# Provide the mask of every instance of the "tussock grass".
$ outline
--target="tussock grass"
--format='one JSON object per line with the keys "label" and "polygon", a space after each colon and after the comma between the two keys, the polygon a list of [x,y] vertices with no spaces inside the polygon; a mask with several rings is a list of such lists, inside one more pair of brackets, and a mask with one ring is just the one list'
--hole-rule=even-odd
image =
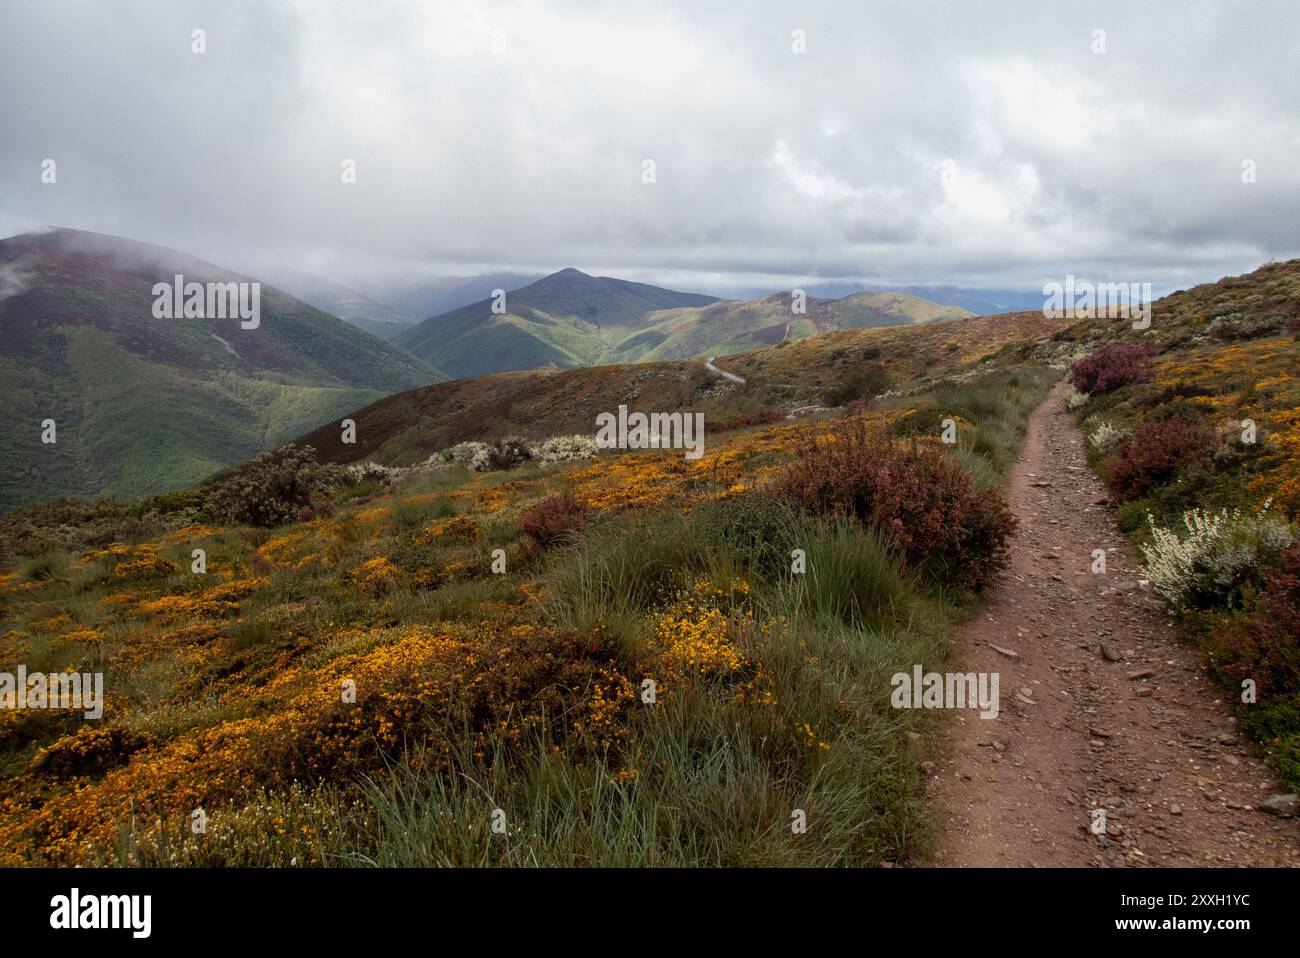
{"label": "tussock grass", "polygon": [[[37,585],[6,594],[28,623],[65,615],[58,629],[97,628],[103,637],[76,647],[54,633],[23,637],[25,661],[65,667],[69,647],[107,672],[105,685],[132,705],[120,721],[163,747],[180,736],[275,713],[289,693],[344,656],[381,655],[404,635],[425,630],[466,642],[465,681],[499,682],[511,739],[477,715],[420,721],[401,746],[349,773],[211,803],[207,836],[195,837],[182,818],[121,819],[117,842],[101,841],[88,863],[144,865],[868,866],[923,857],[928,843],[915,733],[937,720],[889,705],[890,676],[918,664],[942,666],[949,625],[968,596],[910,573],[877,533],[846,521],[808,515],[748,486],[754,467],[780,468],[791,449],[762,441],[760,428],[730,433],[742,491],[732,490],[725,460],[689,479],[665,506],[592,509],[580,534],[544,549],[521,535],[520,517],[527,506],[572,485],[592,463],[474,475],[459,466],[411,478],[358,506],[340,495],[337,515],[273,530],[217,529],[159,543],[159,553],[182,571],[122,580],[109,561],[56,554],[32,563]],[[1014,369],[920,399],[924,414],[957,415],[977,429],[954,454],[986,483],[996,483],[1014,458],[1028,411],[1050,382],[1048,373]],[[638,690],[642,677],[655,677],[663,692],[654,705],[622,698],[612,737],[593,744],[589,723],[596,671],[537,685],[561,704],[516,733],[513,710],[527,708],[526,670],[493,669],[501,651],[566,663],[572,646],[552,641],[563,629],[599,644],[596,661]],[[665,629],[703,622],[716,630],[739,662],[713,671],[672,664]],[[229,610],[206,613],[193,623],[139,610],[162,595],[190,602],[226,581],[257,583]],[[17,775],[42,743],[71,732],[30,724],[31,740],[0,742],[0,768]],[[154,654],[140,643],[192,626],[187,655]],[[397,564],[392,588],[368,588],[359,569],[378,558]],[[188,573],[189,550],[205,546],[213,578]],[[489,574],[485,558],[493,547],[508,551],[509,575]],[[441,539],[434,527],[455,513],[467,528]],[[717,619],[702,618],[697,594],[717,603]],[[505,813],[506,832],[491,829],[497,807]],[[794,550],[801,550],[807,572],[792,572]],[[795,815],[806,816],[807,831],[791,830]]]}

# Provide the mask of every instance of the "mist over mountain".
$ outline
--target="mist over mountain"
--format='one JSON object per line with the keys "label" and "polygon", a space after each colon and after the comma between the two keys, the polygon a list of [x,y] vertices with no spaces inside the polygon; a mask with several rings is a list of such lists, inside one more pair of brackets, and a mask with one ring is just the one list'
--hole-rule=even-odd
{"label": "mist over mountain", "polygon": [[[14,420],[32,428],[15,429],[0,449],[0,509],[63,495],[140,495],[182,487],[385,394],[446,378],[427,364],[340,319],[267,285],[260,288],[260,316],[256,328],[244,328],[239,317],[156,319],[154,286],[182,275],[187,283],[251,283],[255,280],[176,251],[123,238],[75,230],[57,229],[0,239],[0,402]],[[55,442],[43,443],[38,425],[49,419],[56,423]]]}
{"label": "mist over mountain", "polygon": [[270,275],[277,287],[308,304],[338,317],[380,338],[390,340],[403,330],[419,322],[417,318],[376,300],[360,290],[304,272],[290,269],[280,269]]}

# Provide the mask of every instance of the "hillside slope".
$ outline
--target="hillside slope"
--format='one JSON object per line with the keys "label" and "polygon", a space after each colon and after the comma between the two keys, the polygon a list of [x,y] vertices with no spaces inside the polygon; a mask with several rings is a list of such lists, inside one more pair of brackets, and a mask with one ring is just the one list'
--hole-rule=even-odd
{"label": "hillside slope", "polygon": [[570,267],[506,295],[506,312],[494,314],[490,298],[427,320],[397,337],[395,342],[456,377],[546,367],[566,368],[607,363],[629,363],[681,359],[707,354],[726,355],[785,340],[800,338],[833,329],[906,324],[969,317],[971,313],[956,307],[945,307],[898,293],[859,293],[837,300],[807,297],[802,311],[794,312],[789,292],[747,301],[724,300],[605,277],[593,277]]}
{"label": "hillside slope", "polygon": [[[357,443],[344,446],[333,424],[301,437],[300,442],[314,446],[325,460],[345,462],[373,459],[388,464],[410,464],[452,444],[467,440],[490,440],[516,434],[531,438],[594,432],[595,415],[623,404],[646,411],[700,410],[713,417],[747,411],[788,409],[843,398],[865,398],[887,386],[917,388],[951,374],[964,374],[1025,355],[1033,342],[1045,341],[1065,324],[1036,312],[883,328],[836,330],[719,360],[721,368],[739,373],[748,381],[738,385],[708,372],[702,362],[690,360],[501,373],[433,385],[384,398],[351,414],[357,423]],[[875,376],[863,379],[863,369],[875,370]]]}
{"label": "hillside slope", "polygon": [[427,320],[397,337],[395,343],[453,375],[464,376],[551,366],[563,368],[593,364],[604,360],[611,342],[621,340],[643,325],[647,316],[659,310],[685,306],[702,306],[714,299],[606,277],[593,277],[569,267],[506,295],[506,313],[493,313],[491,297]]}
{"label": "hillside slope", "polygon": [[[152,286],[180,274],[192,282],[240,281],[246,278],[169,249],[72,229],[10,237],[0,244],[0,401],[13,423],[0,450],[0,510],[64,495],[132,497],[183,487],[384,394],[441,379],[441,374],[393,346],[270,287],[262,286],[258,329],[242,329],[238,319],[155,319]],[[55,443],[41,442],[41,423],[50,418],[56,422]]]}

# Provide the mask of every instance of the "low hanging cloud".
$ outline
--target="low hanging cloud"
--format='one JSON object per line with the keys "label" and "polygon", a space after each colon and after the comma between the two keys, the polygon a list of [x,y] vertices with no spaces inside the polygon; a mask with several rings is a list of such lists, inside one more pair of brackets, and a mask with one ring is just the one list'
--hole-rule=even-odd
{"label": "low hanging cloud", "polygon": [[[805,278],[1032,288],[1066,273],[1176,287],[1300,254],[1294,227],[1300,207],[1299,9],[1292,3],[1030,4],[719,4],[347,3],[229,4],[13,0],[1,39],[0,233],[53,224],[124,235],[245,268],[300,268],[348,283],[420,272],[461,275],[496,269],[537,273],[564,266],[695,288],[787,284]],[[57,161],[56,183],[41,182],[43,160]],[[343,161],[355,162],[356,183],[343,183]],[[194,31],[202,30],[206,52],[194,53]]]}

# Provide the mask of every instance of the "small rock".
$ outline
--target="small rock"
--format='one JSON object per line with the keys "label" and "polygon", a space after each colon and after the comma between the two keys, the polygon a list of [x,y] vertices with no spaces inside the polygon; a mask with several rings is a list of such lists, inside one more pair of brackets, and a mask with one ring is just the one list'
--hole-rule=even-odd
{"label": "small rock", "polygon": [[1118,662],[1123,660],[1123,654],[1111,646],[1103,643],[1100,648],[1102,656],[1106,661],[1113,662]]}
{"label": "small rock", "polygon": [[1137,671],[1131,672],[1127,674],[1127,678],[1131,680],[1135,680],[1152,677],[1156,673],[1151,669],[1143,669]]}
{"label": "small rock", "polygon": [[1176,804],[1172,804],[1169,809],[1170,814],[1176,816],[1182,816],[1182,811],[1181,806]]}
{"label": "small rock", "polygon": [[1300,807],[1300,796],[1295,793],[1280,795],[1274,795],[1259,803],[1258,807],[1267,813],[1286,818],[1294,817]]}

